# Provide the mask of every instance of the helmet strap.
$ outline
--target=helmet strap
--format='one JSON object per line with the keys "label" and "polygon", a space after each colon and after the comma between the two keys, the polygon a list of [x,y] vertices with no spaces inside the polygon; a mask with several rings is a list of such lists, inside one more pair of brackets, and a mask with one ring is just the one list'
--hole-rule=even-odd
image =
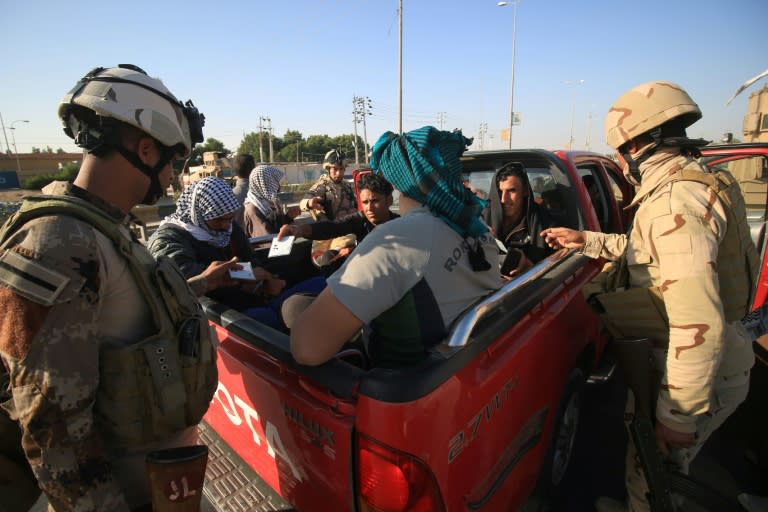
{"label": "helmet strap", "polygon": [[128,150],[120,145],[116,145],[115,150],[150,179],[150,185],[144,198],[141,200],[141,204],[154,204],[163,194],[163,189],[159,179],[159,175],[163,169],[172,159],[172,155],[163,152],[159,160],[154,167],[148,166],[140,159],[136,153]]}

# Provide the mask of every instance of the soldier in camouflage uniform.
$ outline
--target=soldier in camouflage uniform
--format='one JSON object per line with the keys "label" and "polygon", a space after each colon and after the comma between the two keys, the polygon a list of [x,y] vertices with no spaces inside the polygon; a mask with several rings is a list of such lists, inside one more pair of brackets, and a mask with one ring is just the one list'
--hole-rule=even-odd
{"label": "soldier in camouflage uniform", "polygon": [[357,211],[354,192],[350,184],[344,181],[345,163],[344,154],[338,150],[331,150],[325,156],[323,166],[328,174],[324,174],[309,190],[300,201],[300,210],[313,212],[314,217],[324,214],[323,220],[331,220],[340,219],[349,214],[355,213]]}
{"label": "soldier in camouflage uniform", "polygon": [[[662,376],[656,404],[656,444],[661,453],[686,473],[690,462],[713,431],[720,426],[747,396],[750,369],[754,361],[752,341],[739,321],[747,312],[757,267],[757,254],[749,234],[743,201],[739,191],[730,206],[724,203],[710,186],[680,177],[685,173],[703,171],[695,159],[698,147],[707,141],[687,139],[685,129],[701,117],[700,109],[683,89],[669,82],[649,82],[626,92],[611,108],[606,119],[607,143],[619,151],[626,179],[638,188],[633,204],[637,209],[629,236],[552,228],[541,232],[551,246],[576,248],[589,257],[613,260],[626,257],[629,291],[652,291],[662,298],[666,317],[658,326],[649,321],[645,335],[654,340],[654,369]],[[647,484],[630,436],[626,472],[629,506],[604,497],[596,503],[598,511],[648,511]],[[629,419],[635,410],[631,391],[627,403]],[[635,305],[627,314],[642,315],[643,306]]]}
{"label": "soldier in camouflage uniform", "polygon": [[[96,68],[80,80],[58,105],[65,132],[86,151],[78,177],[61,194],[25,201],[20,213],[8,222],[0,235],[0,359],[0,440],[0,468],[15,465],[18,474],[32,475],[48,500],[49,511],[127,511],[149,506],[150,499],[144,459],[149,450],[196,443],[196,424],[206,410],[216,385],[215,354],[193,290],[200,294],[229,280],[228,272],[236,263],[215,263],[199,278],[186,283],[176,268],[154,260],[128,229],[129,210],[139,202],[152,204],[165,192],[172,177],[172,158],[188,156],[194,143],[202,141],[202,118],[190,101],[184,106],[161,83],[133,65],[121,65],[113,69]],[[27,482],[0,479],[0,510],[27,510],[30,496],[18,492]]]}

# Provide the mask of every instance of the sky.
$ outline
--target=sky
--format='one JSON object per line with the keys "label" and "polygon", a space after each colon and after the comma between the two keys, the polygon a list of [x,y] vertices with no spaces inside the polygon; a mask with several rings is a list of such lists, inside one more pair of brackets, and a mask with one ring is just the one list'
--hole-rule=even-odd
{"label": "sky", "polygon": [[[355,127],[371,146],[384,131],[398,131],[399,51],[399,0],[260,0],[96,2],[85,0],[75,3],[52,0],[0,0],[0,43],[4,57],[0,72],[0,111],[5,129],[0,138],[2,151],[15,140],[19,152],[30,152],[32,147],[79,150],[63,132],[56,114],[59,100],[92,67],[132,63],[161,79],[180,100],[191,99],[206,117],[205,138],[214,137],[234,152],[245,133],[258,131],[260,118],[270,118],[274,135],[282,137],[287,130],[334,136],[353,133],[353,97],[370,98],[370,115]],[[513,148],[567,149],[572,136],[574,149],[612,152],[604,141],[603,119],[611,104],[625,91],[646,81],[665,80],[681,84],[702,109],[705,117],[688,130],[688,136],[719,140],[727,130],[739,137],[749,94],[768,82],[762,79],[726,106],[726,102],[743,82],[768,69],[768,0],[580,0],[522,0],[500,8],[495,0],[403,0],[402,87],[402,126],[405,131],[429,125],[448,130],[458,128],[475,141],[470,149],[505,149],[502,131],[508,127],[514,62],[514,108],[522,122],[513,128]]]}

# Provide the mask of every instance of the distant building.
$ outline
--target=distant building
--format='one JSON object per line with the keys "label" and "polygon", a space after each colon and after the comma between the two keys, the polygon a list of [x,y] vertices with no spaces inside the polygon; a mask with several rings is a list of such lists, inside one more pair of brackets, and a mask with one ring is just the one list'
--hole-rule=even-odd
{"label": "distant building", "polygon": [[[75,153],[19,153],[17,162],[17,155],[0,153],[0,173],[5,173],[16,172],[19,184],[22,184],[28,179],[34,176],[42,174],[53,174],[58,173],[62,166],[72,162],[82,163],[82,152]],[[20,167],[21,171],[17,172]]]}

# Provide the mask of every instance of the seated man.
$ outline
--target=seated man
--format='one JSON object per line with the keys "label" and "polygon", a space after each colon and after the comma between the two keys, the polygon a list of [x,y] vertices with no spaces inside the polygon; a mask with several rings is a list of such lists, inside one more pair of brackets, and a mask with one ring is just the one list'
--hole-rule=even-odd
{"label": "seated man", "polygon": [[[312,240],[328,240],[350,234],[355,235],[358,244],[377,226],[400,216],[390,211],[393,200],[393,186],[380,175],[371,173],[362,176],[359,181],[360,199],[363,209],[342,219],[334,221],[321,221],[305,224],[286,224],[281,227],[277,236],[278,240],[289,235],[306,238]],[[339,262],[351,253],[353,247],[343,247],[337,250],[330,249],[318,257],[328,260],[328,264]]]}
{"label": "seated man", "polygon": [[[228,184],[219,177],[206,177],[186,189],[179,198],[175,213],[165,218],[148,242],[148,248],[154,257],[165,256],[173,260],[187,278],[199,274],[214,261],[226,261],[234,257],[243,262],[251,262],[255,256],[241,227],[232,221],[241,206]],[[291,294],[299,292],[317,295],[326,285],[323,277],[312,278],[285,290],[285,281],[274,276],[264,269],[254,265],[255,280],[242,282],[235,286],[229,286],[210,291],[208,296],[274,328],[285,329],[279,314],[282,303]]]}
{"label": "seated man", "polygon": [[303,364],[318,365],[332,358],[343,344],[365,325],[369,326],[368,352],[373,366],[392,368],[417,365],[427,357],[429,350],[444,339],[452,322],[469,306],[500,287],[502,283],[496,264],[498,249],[480,215],[484,202],[462,185],[460,156],[471,141],[458,132],[439,131],[433,127],[425,127],[400,136],[387,131],[374,146],[371,165],[401,192],[400,203],[401,218],[387,222],[373,230],[353,252],[342,267],[328,279],[328,286],[296,320],[291,331],[291,350],[296,361]]}
{"label": "seated man", "polygon": [[244,204],[244,230],[251,237],[257,237],[277,233],[280,227],[291,222],[300,213],[298,208],[286,209],[279,199],[280,182],[284,175],[283,171],[271,165],[259,165],[250,172],[249,185]]}
{"label": "seated man", "polygon": [[510,255],[519,257],[519,262],[505,277],[512,277],[527,270],[553,252],[538,234],[544,229],[553,225],[546,209],[533,200],[533,192],[523,165],[517,162],[510,162],[500,168],[494,178],[495,192],[491,191],[489,199],[490,203],[484,214],[485,222],[489,225],[494,236],[502,242],[509,252],[516,251]]}

